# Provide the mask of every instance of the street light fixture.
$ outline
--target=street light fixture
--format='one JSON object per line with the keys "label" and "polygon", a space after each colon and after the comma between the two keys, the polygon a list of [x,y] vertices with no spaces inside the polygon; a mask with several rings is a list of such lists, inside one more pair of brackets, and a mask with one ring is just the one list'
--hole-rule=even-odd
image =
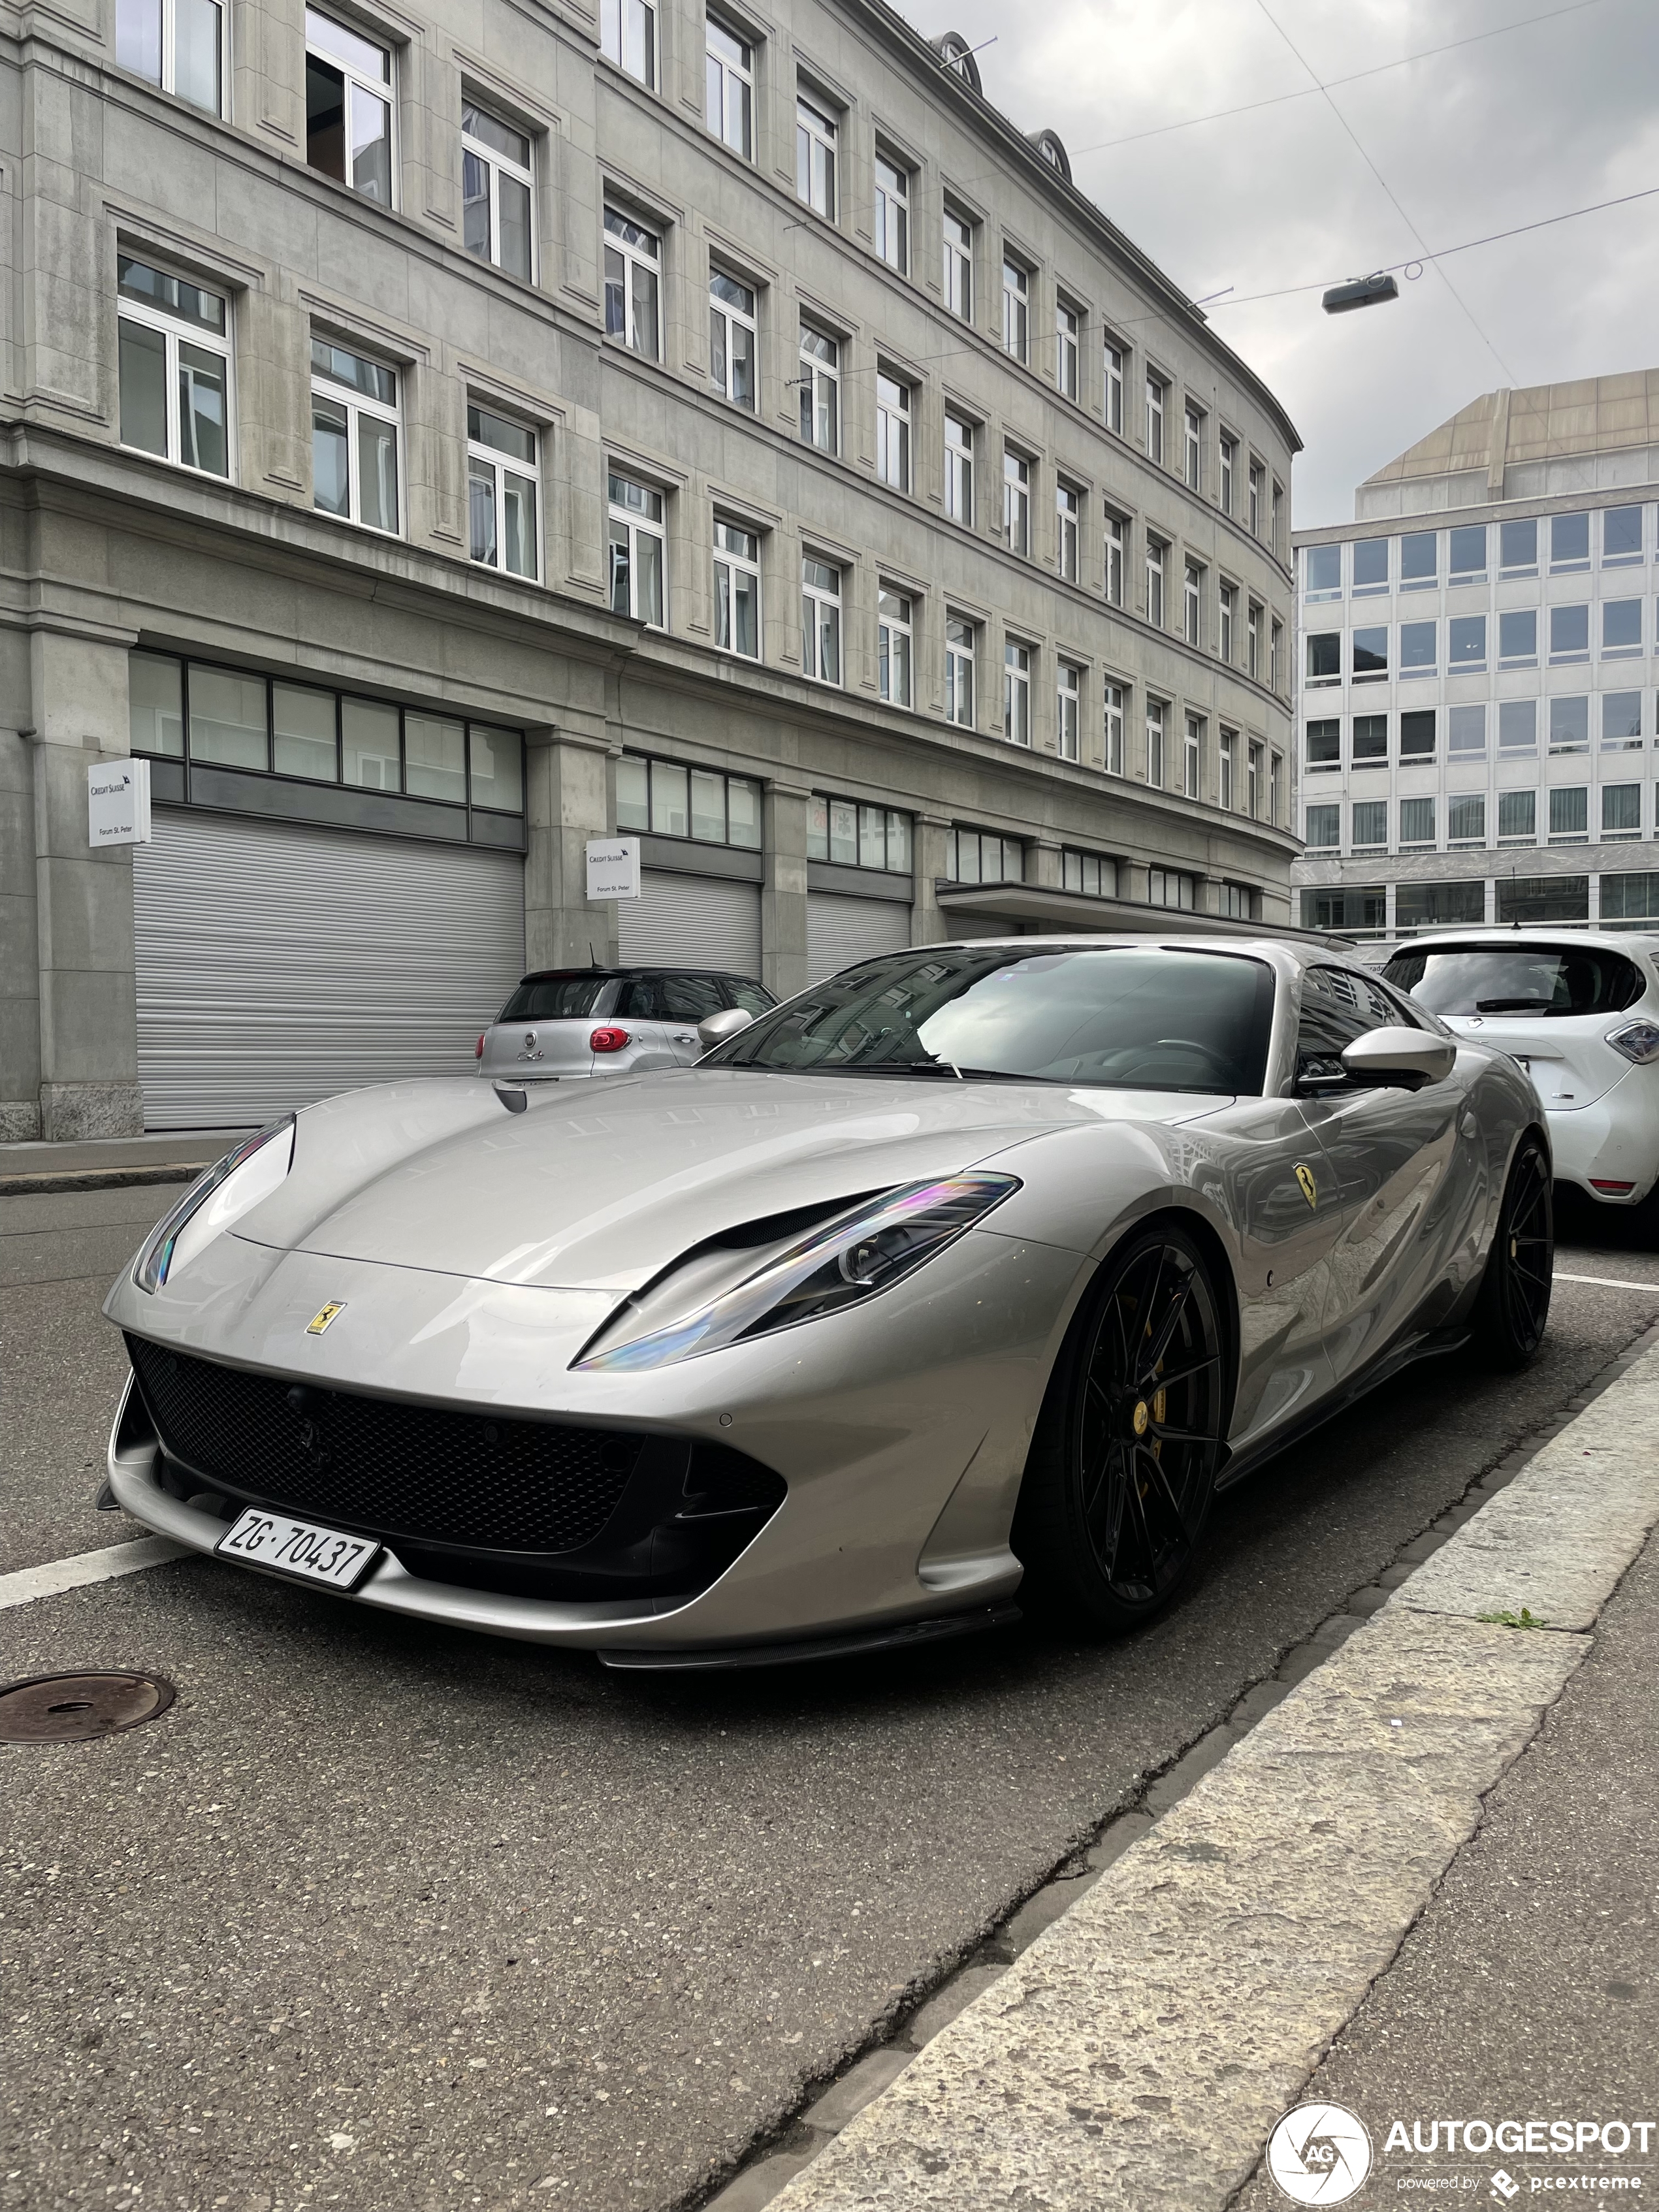
{"label": "street light fixture", "polygon": [[1395,276],[1389,274],[1376,274],[1329,289],[1322,295],[1322,307],[1327,314],[1337,314],[1396,299],[1400,295]]}

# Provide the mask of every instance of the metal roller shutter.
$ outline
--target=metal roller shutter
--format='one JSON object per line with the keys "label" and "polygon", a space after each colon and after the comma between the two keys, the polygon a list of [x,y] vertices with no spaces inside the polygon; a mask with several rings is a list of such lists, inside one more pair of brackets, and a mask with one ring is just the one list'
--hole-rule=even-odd
{"label": "metal roller shutter", "polygon": [[620,960],[625,963],[663,962],[686,967],[726,969],[758,980],[761,959],[759,886],[755,884],[642,869],[641,898],[617,901]]}
{"label": "metal roller shutter", "polygon": [[157,808],[152,843],[134,848],[138,1061],[148,1128],[251,1126],[336,1091],[389,1079],[470,1073],[475,1040],[524,972],[523,860],[516,855]]}
{"label": "metal roller shutter", "polygon": [[880,954],[908,949],[910,942],[911,915],[908,905],[880,900],[809,891],[807,904],[808,982],[812,983],[859,960]]}

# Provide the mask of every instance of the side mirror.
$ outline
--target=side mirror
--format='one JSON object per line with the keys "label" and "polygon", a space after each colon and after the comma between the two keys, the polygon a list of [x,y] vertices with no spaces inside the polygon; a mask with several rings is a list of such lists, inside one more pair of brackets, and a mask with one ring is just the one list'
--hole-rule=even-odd
{"label": "side mirror", "polygon": [[1392,1025],[1369,1031],[1349,1044],[1340,1055],[1344,1068],[1357,1083],[1413,1090],[1445,1079],[1452,1073],[1457,1054],[1455,1042],[1415,1028]]}
{"label": "side mirror", "polygon": [[706,1052],[732,1036],[753,1023],[754,1016],[743,1008],[728,1008],[712,1014],[700,1022],[696,1030],[699,1041]]}

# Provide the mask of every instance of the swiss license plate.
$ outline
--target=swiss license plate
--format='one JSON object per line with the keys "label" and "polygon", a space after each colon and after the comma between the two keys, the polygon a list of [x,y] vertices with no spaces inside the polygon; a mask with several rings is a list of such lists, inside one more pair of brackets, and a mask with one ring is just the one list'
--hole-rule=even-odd
{"label": "swiss license plate", "polygon": [[380,1556],[380,1547],[374,1541],[255,1509],[245,1510],[215,1549],[221,1555],[348,1592],[356,1589]]}

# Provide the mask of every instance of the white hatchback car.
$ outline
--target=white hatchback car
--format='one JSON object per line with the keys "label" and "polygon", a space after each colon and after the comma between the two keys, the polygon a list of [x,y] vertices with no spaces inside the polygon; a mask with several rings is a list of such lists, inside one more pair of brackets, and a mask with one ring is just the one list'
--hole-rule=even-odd
{"label": "white hatchback car", "polygon": [[642,965],[538,971],[525,977],[477,1044],[477,1073],[515,1083],[655,1072],[695,1063],[707,1048],[697,1036],[698,1024],[716,1013],[737,1008],[756,1017],[776,1003],[771,994],[751,978],[719,971]]}
{"label": "white hatchback car", "polygon": [[1528,1068],[1548,1117],[1556,1176],[1601,1203],[1632,1206],[1645,1199],[1659,1180],[1659,935],[1596,933],[1537,926],[1466,929],[1417,938],[1392,954],[1382,973],[1458,1032],[1509,1053]]}

